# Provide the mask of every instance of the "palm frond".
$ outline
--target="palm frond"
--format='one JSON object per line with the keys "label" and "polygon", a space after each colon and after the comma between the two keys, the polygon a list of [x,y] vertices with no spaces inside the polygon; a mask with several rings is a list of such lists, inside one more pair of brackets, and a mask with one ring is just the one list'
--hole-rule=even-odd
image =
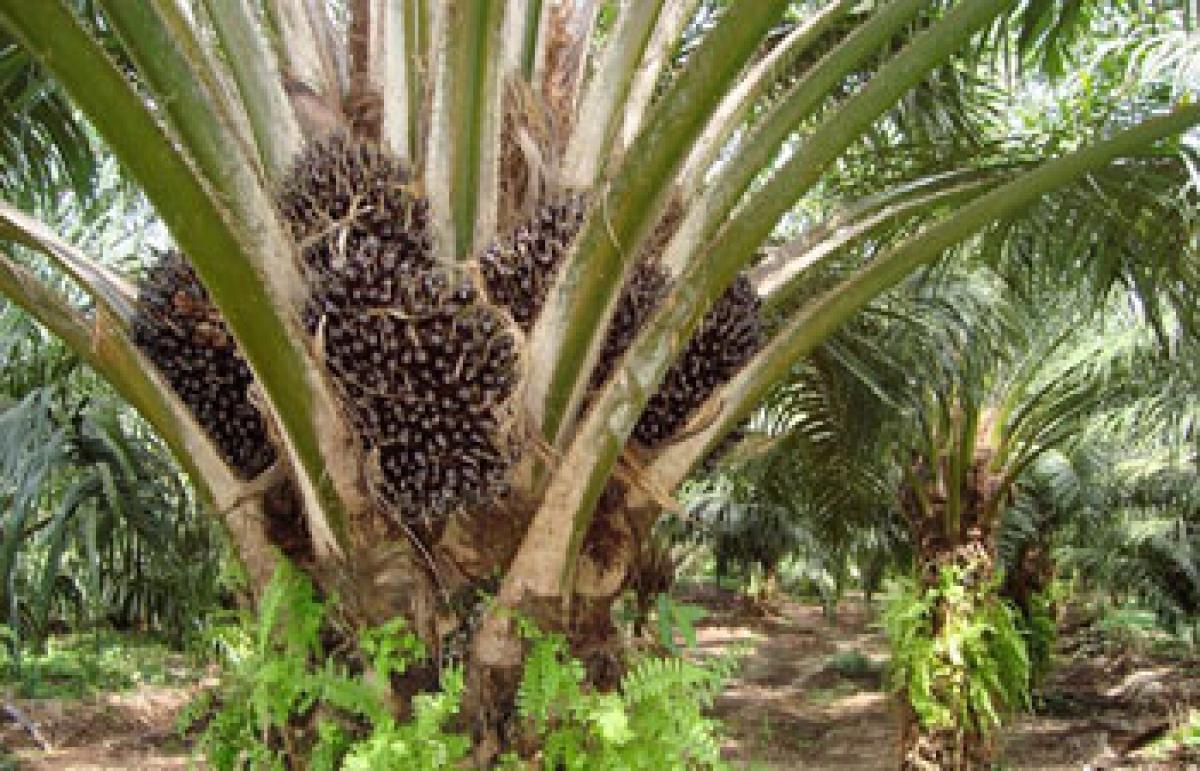
{"label": "palm frond", "polygon": [[15,191],[37,191],[48,200],[53,199],[54,191],[68,189],[83,197],[90,195],[97,170],[97,151],[85,123],[52,79],[15,40],[0,33],[0,174],[0,192],[8,197]]}

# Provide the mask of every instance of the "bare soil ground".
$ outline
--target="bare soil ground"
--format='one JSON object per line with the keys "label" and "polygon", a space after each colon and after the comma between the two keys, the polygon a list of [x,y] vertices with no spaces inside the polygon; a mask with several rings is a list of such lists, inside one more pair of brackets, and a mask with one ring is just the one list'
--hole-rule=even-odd
{"label": "bare soil ground", "polygon": [[42,749],[29,731],[7,716],[0,724],[0,767],[41,770],[60,769],[99,771],[134,769],[183,769],[189,767],[190,755],[175,730],[175,718],[194,693],[196,687],[142,686],[126,692],[102,694],[78,700],[47,699],[7,701],[37,726],[41,735],[52,747],[48,750]]}
{"label": "bare soil ground", "polygon": [[[786,601],[763,613],[732,593],[708,588],[689,591],[684,601],[705,605],[710,615],[697,625],[700,655],[715,654],[739,644],[748,650],[739,674],[716,701],[715,712],[725,723],[730,737],[725,749],[728,759],[757,768],[881,771],[895,766],[897,740],[894,708],[882,688],[881,672],[887,659],[886,643],[860,601],[845,601],[833,623],[815,605]],[[1150,762],[1140,748],[1181,714],[1185,705],[1200,706],[1200,661],[1115,644],[1087,626],[1066,631],[1059,646],[1057,666],[1040,692],[1038,713],[1019,717],[1005,735],[1002,769],[1023,770],[1200,768],[1200,758]],[[133,690],[76,700],[6,700],[36,724],[53,749],[41,750],[25,728],[0,713],[0,768],[59,769],[179,769],[192,767],[188,748],[175,734],[175,717],[198,687],[142,686]]]}
{"label": "bare soil ground", "polygon": [[[871,627],[861,604],[844,604],[833,622],[825,618],[819,606],[785,601],[766,614],[727,592],[707,588],[691,592],[685,600],[706,606],[710,615],[697,625],[700,652],[717,654],[738,643],[751,646],[736,679],[717,700],[714,713],[724,721],[731,740],[725,748],[728,759],[771,769],[836,769],[840,771],[879,771],[887,768],[895,754],[896,732],[880,673],[887,654],[884,638]],[[844,676],[836,665],[838,655],[857,652],[870,659],[872,670]]]}
{"label": "bare soil ground", "polygon": [[[893,704],[884,692],[881,674],[887,655],[886,642],[860,601],[846,600],[832,623],[824,617],[819,606],[783,601],[766,614],[728,592],[707,588],[693,591],[686,600],[704,605],[711,614],[697,626],[700,650],[714,654],[740,643],[751,647],[739,675],[716,701],[715,711],[729,730],[726,758],[759,768],[843,771],[894,769],[899,745]],[[1112,643],[1090,627],[1065,631],[1056,656],[1056,667],[1039,691],[1036,713],[1018,716],[1003,737],[1002,769],[1050,771],[1073,769],[1200,769],[1200,757],[1150,760],[1145,745],[1166,730],[1189,706],[1200,707],[1200,661]],[[845,671],[844,661],[856,651],[872,662],[871,672]]]}

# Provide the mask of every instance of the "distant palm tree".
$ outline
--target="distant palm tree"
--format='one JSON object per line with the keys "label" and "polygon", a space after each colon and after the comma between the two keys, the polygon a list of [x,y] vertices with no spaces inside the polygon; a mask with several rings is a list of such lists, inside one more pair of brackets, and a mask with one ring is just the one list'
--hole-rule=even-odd
{"label": "distant palm tree", "polygon": [[[991,365],[980,380],[959,382],[948,389],[930,392],[932,397],[919,417],[921,430],[902,463],[905,481],[901,494],[901,509],[911,531],[920,587],[935,588],[951,568],[976,606],[997,602],[995,572],[999,566],[996,554],[997,534],[1022,478],[1039,458],[1072,439],[1089,416],[1130,389],[1131,368],[1147,366],[1147,356],[1134,357],[1114,334],[1081,350],[1063,350],[1063,334],[1058,332],[1000,368]],[[985,767],[995,746],[978,727],[987,725],[987,715],[963,716],[951,726],[925,726],[914,709],[903,732],[906,767],[917,768],[930,761],[966,758],[967,767]],[[955,632],[948,615],[961,611],[948,602],[931,608],[933,636]],[[997,692],[993,702],[1002,703],[1012,695]]]}
{"label": "distant palm tree", "polygon": [[[493,753],[522,652],[506,607],[570,634],[602,660],[613,637],[608,611],[643,538],[681,480],[812,350],[873,299],[962,240],[1126,155],[1149,153],[1200,120],[1200,107],[1185,105],[1114,123],[1107,137],[1022,152],[1001,162],[968,142],[942,156],[935,138],[971,134],[974,124],[953,108],[986,95],[973,86],[1016,32],[1018,54],[1080,28],[1051,4],[996,0],[794,3],[782,0],[729,3],[445,0],[98,1],[85,19],[68,0],[0,0],[0,25],[69,97],[157,210],[185,260],[169,258],[147,276],[141,293],[13,206],[0,206],[0,235],[46,254],[91,296],[92,310],[80,311],[11,258],[0,261],[0,290],[34,314],[129,399],[163,437],[223,518],[256,586],[267,580],[274,541],[339,600],[349,622],[361,625],[400,615],[435,649],[458,597],[502,573],[495,605],[472,635],[469,704],[483,758]],[[737,277],[803,197],[834,182],[880,147],[903,157],[909,130],[935,173],[915,182],[900,174],[884,195],[859,200],[760,267],[754,286]],[[839,245],[906,222],[908,233],[818,292],[799,291]],[[771,333],[760,341],[759,301],[777,312]]]}
{"label": "distant palm tree", "polygon": [[0,607],[15,646],[40,646],[52,630],[80,631],[106,625],[159,632],[178,645],[198,631],[201,614],[217,606],[224,549],[216,524],[204,516],[165,448],[93,374],[80,366],[79,357],[11,307],[0,314],[2,376],[0,380],[0,495],[7,511],[0,535]]}
{"label": "distant palm tree", "polygon": [[[724,472],[747,490],[740,530],[753,533],[755,512],[776,511],[760,527],[767,534],[788,526],[811,535],[820,554],[850,556],[858,543],[886,538],[892,564],[903,573],[916,568],[916,591],[940,597],[948,573],[960,582],[960,606],[933,601],[928,607],[927,634],[939,639],[928,650],[952,650],[950,613],[973,613],[1003,600],[1015,603],[1029,623],[1039,623],[1034,606],[1052,576],[1051,549],[1077,527],[1090,545],[1072,549],[1072,564],[1105,559],[1126,567],[1128,580],[1147,571],[1131,569],[1130,554],[1177,556],[1159,561],[1162,575],[1188,576],[1187,544],[1168,549],[1164,539],[1092,542],[1106,530],[1096,519],[1110,519],[1146,486],[1130,486],[1116,470],[1138,457],[1134,437],[1161,444],[1171,422],[1194,417],[1194,400],[1184,395],[1188,360],[1163,347],[1146,310],[1153,297],[1129,312],[1130,292],[1081,281],[1069,293],[1055,284],[1006,285],[991,268],[964,268],[962,260],[914,277],[833,336],[786,387],[774,394],[755,423],[774,437],[744,442],[745,460]],[[902,736],[906,767],[973,767],[992,762],[996,746],[979,727],[992,725],[990,713],[958,715],[952,725],[926,725],[910,703]],[[947,683],[898,683],[902,700],[924,688],[948,702]],[[1041,220],[1036,211],[1030,220],[1010,223],[1004,236],[1025,247],[1025,233]],[[1175,309],[1165,302],[1172,350],[1183,332]],[[1029,658],[1016,675],[1028,686],[1033,660]],[[988,701],[995,707],[1014,694],[997,692]],[[1185,601],[1193,583],[1174,581]],[[1167,222],[1172,208],[1164,198],[1159,221]],[[1102,472],[1093,457],[1099,452],[1106,458]],[[861,335],[867,327],[876,330],[869,343]],[[768,535],[769,543],[782,546],[785,539]]]}

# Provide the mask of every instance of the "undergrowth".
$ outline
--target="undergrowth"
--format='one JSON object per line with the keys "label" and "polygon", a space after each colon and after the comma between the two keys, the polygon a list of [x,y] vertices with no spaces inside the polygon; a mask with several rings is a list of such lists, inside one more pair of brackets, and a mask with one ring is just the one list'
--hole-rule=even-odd
{"label": "undergrowth", "polygon": [[[165,644],[136,635],[111,632],[64,635],[49,638],[40,650],[22,645],[19,657],[11,654],[12,647],[19,644],[13,637],[11,646],[0,650],[0,681],[18,698],[79,698],[103,691],[122,691],[142,684],[173,685],[194,682],[198,675],[198,664],[193,657],[170,650]],[[0,626],[0,638],[5,636],[6,628]]]}
{"label": "undergrowth", "polygon": [[864,679],[877,675],[877,669],[872,659],[860,651],[852,649],[845,651],[840,651],[825,658],[824,667],[845,678],[858,679]]}
{"label": "undergrowth", "polygon": [[1182,715],[1175,726],[1164,736],[1152,743],[1144,752],[1148,757],[1160,760],[1191,761],[1200,760],[1200,709],[1188,709],[1186,714]]}
{"label": "undergrowth", "polygon": [[[439,691],[415,696],[410,719],[399,721],[391,704],[390,679],[427,657],[424,647],[399,619],[362,633],[357,643],[359,667],[337,662],[319,643],[325,610],[305,577],[283,564],[264,593],[257,617],[240,637],[234,629],[221,638],[233,655],[221,689],[193,703],[180,718],[181,731],[202,724],[197,746],[216,769],[280,769],[299,766],[311,769],[432,769],[464,767],[471,745],[456,722],[464,686],[463,671],[454,666],[441,671]],[[677,657],[634,660],[615,693],[596,692],[586,685],[584,666],[570,655],[563,636],[544,632],[521,618],[516,620],[529,649],[516,700],[521,729],[538,749],[523,758],[511,752],[500,759],[499,768],[510,770],[725,769],[719,755],[718,723],[702,714],[735,666],[733,655],[702,666]]]}
{"label": "undergrowth", "polygon": [[1052,662],[1053,647],[1057,639],[1057,621],[1055,608],[1058,596],[1051,591],[1034,594],[1031,598],[1029,617],[1017,616],[1025,636],[1030,666],[1030,679],[1031,687],[1041,684],[1049,672]]}

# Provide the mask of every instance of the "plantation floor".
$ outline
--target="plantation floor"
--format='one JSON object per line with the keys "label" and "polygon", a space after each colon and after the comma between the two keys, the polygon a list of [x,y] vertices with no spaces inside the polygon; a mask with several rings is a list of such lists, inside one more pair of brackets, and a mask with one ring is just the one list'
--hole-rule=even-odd
{"label": "plantation floor", "polygon": [[[756,768],[882,771],[896,766],[896,718],[880,685],[887,653],[885,641],[857,599],[842,604],[835,623],[827,622],[818,606],[786,601],[769,614],[758,613],[732,593],[704,587],[685,592],[685,601],[705,605],[710,615],[697,625],[701,656],[743,645],[747,651],[739,674],[718,699],[714,709],[730,731],[725,753],[731,761],[756,763]],[[1200,659],[1169,651],[1156,653],[1147,638],[1132,639],[1073,621],[1060,642],[1056,668],[1040,695],[1038,714],[1021,717],[1004,737],[1004,770],[1200,768],[1200,756],[1151,762],[1138,747],[1170,724],[1186,704],[1200,708]],[[175,716],[199,686],[197,672],[191,683],[146,685],[79,698],[19,699],[2,690],[3,701],[31,719],[54,748],[48,752],[39,749],[27,731],[0,711],[0,770],[13,767],[33,769],[181,769],[191,767],[188,750],[175,733]]]}
{"label": "plantation floor", "polygon": [[189,769],[189,754],[175,731],[175,717],[194,692],[194,687],[142,685],[120,693],[105,693],[77,699],[13,699],[7,701],[34,723],[51,746],[49,752],[40,748],[27,731],[5,715],[0,723],[0,767],[41,770],[64,769],[92,771],[126,769]]}
{"label": "plantation floor", "polygon": [[[174,729],[177,714],[200,688],[215,685],[217,670],[137,634],[101,634],[54,637],[43,652],[26,652],[20,676],[5,668],[15,680],[0,682],[0,769],[15,767],[33,769],[169,769],[189,767],[188,751]],[[38,738],[19,722],[12,711],[35,726]]]}
{"label": "plantation floor", "polygon": [[[891,703],[880,687],[887,645],[858,600],[844,602],[834,623],[827,622],[819,606],[785,601],[769,614],[758,613],[729,593],[707,588],[689,591],[686,601],[704,605],[711,614],[697,626],[700,651],[714,654],[739,644],[750,647],[739,676],[718,699],[715,710],[731,734],[725,752],[729,759],[772,769],[826,769],[830,771],[879,771],[895,767],[897,756],[897,721]],[[1040,692],[1038,714],[1021,716],[1003,736],[1003,769],[1035,770],[1200,768],[1200,756],[1150,761],[1145,745],[1175,721],[1186,705],[1200,708],[1200,661],[1175,652],[1153,653],[1147,644],[1115,640],[1090,625],[1065,633],[1056,656],[1056,668]]]}
{"label": "plantation floor", "polygon": [[[775,770],[800,768],[877,771],[887,768],[896,740],[888,702],[880,687],[882,663],[886,657],[886,642],[868,623],[860,604],[844,604],[833,624],[825,619],[819,606],[785,601],[769,614],[760,613],[730,593],[706,587],[688,592],[684,600],[706,606],[710,615],[697,624],[700,652],[716,654],[738,645],[750,647],[738,675],[717,700],[714,713],[724,721],[731,738],[725,752],[730,760],[751,761]],[[861,666],[867,658],[872,666]]]}

